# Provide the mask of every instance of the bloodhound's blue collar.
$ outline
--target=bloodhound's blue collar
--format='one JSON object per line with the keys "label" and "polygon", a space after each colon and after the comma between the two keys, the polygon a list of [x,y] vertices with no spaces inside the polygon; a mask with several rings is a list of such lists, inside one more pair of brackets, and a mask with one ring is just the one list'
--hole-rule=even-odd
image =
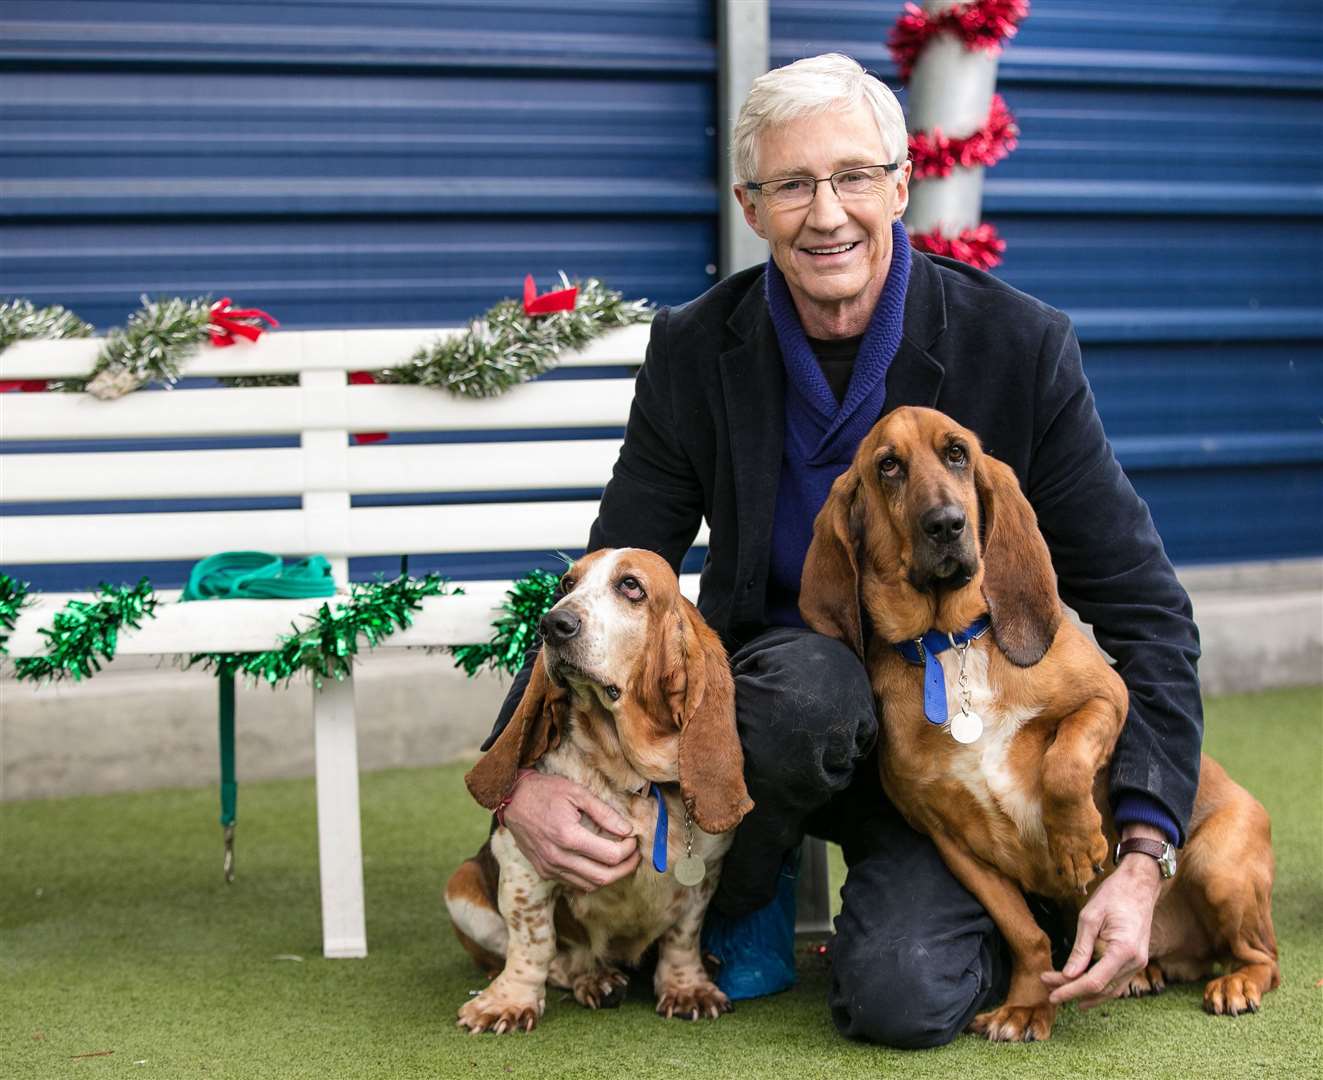
{"label": "bloodhound's blue collar", "polygon": [[907,662],[924,667],[924,713],[927,720],[936,726],[948,722],[947,695],[942,667],[936,658],[938,654],[954,646],[963,645],[982,636],[991,627],[990,618],[985,614],[958,633],[950,634],[931,629],[920,638],[898,643],[893,646]]}

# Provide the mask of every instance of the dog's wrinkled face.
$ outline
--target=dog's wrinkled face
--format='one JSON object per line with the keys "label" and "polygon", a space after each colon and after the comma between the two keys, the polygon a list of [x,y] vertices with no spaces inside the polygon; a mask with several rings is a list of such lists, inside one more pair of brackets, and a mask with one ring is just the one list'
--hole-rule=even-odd
{"label": "dog's wrinkled face", "polygon": [[[679,585],[668,564],[656,554],[638,548],[596,551],[577,561],[561,580],[564,596],[541,620],[545,664],[552,679],[588,704],[595,703],[612,720],[626,758],[649,779],[663,781],[676,779],[679,714],[664,701],[665,652],[680,629]],[[679,662],[681,684],[674,687],[683,694],[683,664]]]}
{"label": "dog's wrinkled face", "polygon": [[976,436],[946,415],[928,408],[903,407],[882,419],[862,441],[850,468],[837,478],[816,522],[802,577],[800,609],[808,627],[848,643],[863,657],[866,628],[891,643],[915,638],[929,629],[959,631],[986,610],[1003,653],[1017,666],[1034,665],[1050,646],[1061,617],[1053,566],[1033,511],[1011,467],[984,453]]}
{"label": "dog's wrinkled face", "polygon": [[889,415],[864,438],[855,460],[863,498],[882,512],[871,519],[885,518],[893,531],[892,544],[899,574],[921,593],[941,588],[958,589],[970,583],[979,567],[979,505],[975,477],[982,451],[976,435],[939,413],[924,409],[902,409]]}
{"label": "dog's wrinkled face", "polygon": [[646,651],[646,644],[658,631],[656,624],[659,613],[673,609],[678,591],[676,580],[668,565],[655,553],[634,549],[596,551],[577,561],[561,580],[562,599],[549,610],[540,623],[548,670],[557,683],[594,694],[608,710],[622,696]]}

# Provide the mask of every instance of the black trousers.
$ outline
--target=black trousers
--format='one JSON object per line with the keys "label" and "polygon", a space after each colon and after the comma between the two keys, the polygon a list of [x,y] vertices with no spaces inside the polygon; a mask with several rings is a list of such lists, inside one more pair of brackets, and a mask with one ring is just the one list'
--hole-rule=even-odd
{"label": "black trousers", "polygon": [[830,949],[831,968],[830,1009],[837,1028],[846,1036],[902,1048],[932,1047],[951,1041],[976,1013],[1004,997],[1009,977],[1009,953],[986,911],[946,868],[931,840],[911,828],[882,792],[876,762],[877,720],[870,685],[858,658],[843,644],[803,629],[773,627],[731,656],[747,784],[756,806],[738,828],[713,902],[722,913],[739,916],[771,901],[784,855],[809,834],[840,843],[848,870]]}

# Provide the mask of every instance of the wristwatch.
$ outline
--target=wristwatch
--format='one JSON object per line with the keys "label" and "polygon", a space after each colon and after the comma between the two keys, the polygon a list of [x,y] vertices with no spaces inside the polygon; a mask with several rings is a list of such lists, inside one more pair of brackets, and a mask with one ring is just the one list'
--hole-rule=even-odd
{"label": "wristwatch", "polygon": [[1118,864],[1124,855],[1134,852],[1145,854],[1154,858],[1158,863],[1163,880],[1174,878],[1177,867],[1175,847],[1170,843],[1144,838],[1129,838],[1118,843],[1114,853],[1114,863]]}

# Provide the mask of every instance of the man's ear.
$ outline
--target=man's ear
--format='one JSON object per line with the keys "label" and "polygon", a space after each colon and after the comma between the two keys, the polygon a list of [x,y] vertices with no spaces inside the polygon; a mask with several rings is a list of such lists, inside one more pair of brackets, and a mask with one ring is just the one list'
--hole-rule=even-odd
{"label": "man's ear", "polygon": [[680,729],[679,750],[679,777],[683,801],[700,829],[713,835],[733,829],[754,805],[745,786],[743,755],[736,724],[733,681],[727,657],[718,637],[687,598],[678,598],[676,633],[683,664],[683,694],[675,692],[671,698],[678,713],[673,719]]}
{"label": "man's ear", "polygon": [[516,711],[491,748],[465,776],[465,784],[478,803],[493,811],[512,788],[519,769],[531,766],[550,749],[558,745],[568,706],[568,697],[564,690],[552,684],[546,672],[543,653],[539,653],[535,660],[529,683]]}
{"label": "man's ear", "polygon": [[858,551],[860,528],[858,498],[859,479],[852,465],[833,484],[828,497],[814,522],[813,538],[805,560],[801,582],[799,609],[807,626],[818,633],[843,641],[862,659],[864,653]]}
{"label": "man's ear", "polygon": [[743,211],[744,218],[751,229],[762,239],[767,239],[766,233],[759,219],[754,194],[742,185],[738,183],[732,186],[732,190]]}
{"label": "man's ear", "polygon": [[1047,546],[1037,525],[1035,513],[1020,489],[1016,475],[1010,467],[984,454],[979,458],[974,477],[983,517],[983,592],[988,604],[994,636],[1003,653],[1017,666],[1026,667],[1037,663],[1052,645],[1061,617],[1056,580]]}

